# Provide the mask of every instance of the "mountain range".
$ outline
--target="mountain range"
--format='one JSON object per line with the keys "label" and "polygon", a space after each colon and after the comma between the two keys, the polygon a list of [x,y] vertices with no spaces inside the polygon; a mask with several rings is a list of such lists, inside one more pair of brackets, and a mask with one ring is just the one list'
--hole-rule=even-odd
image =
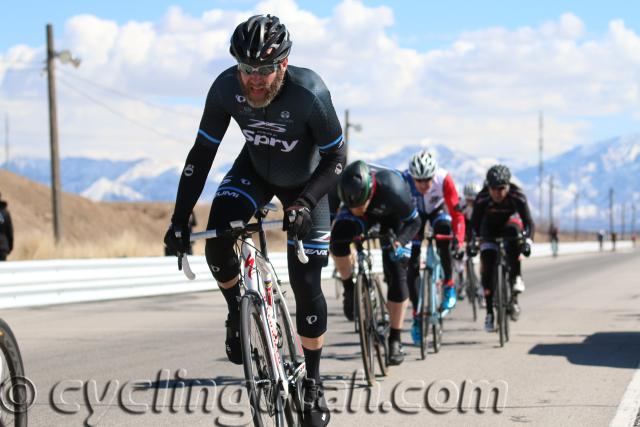
{"label": "mountain range", "polygon": [[[614,220],[617,230],[622,222],[622,209],[628,231],[631,227],[632,207],[640,202],[640,134],[618,137],[579,146],[561,154],[545,160],[543,186],[543,211],[545,220],[549,218],[550,183],[553,179],[553,213],[555,222],[561,227],[573,229],[577,205],[580,229],[609,228],[609,196],[612,189],[614,198]],[[81,157],[67,157],[60,160],[61,179],[63,190],[95,200],[106,201],[174,201],[183,162],[166,162],[143,158],[131,160],[112,160]],[[450,171],[460,191],[466,182],[473,181],[482,182],[487,169],[496,163],[516,164],[508,160],[485,157],[480,158],[440,145],[430,145],[430,150],[435,154],[440,166]],[[20,157],[0,165],[4,168],[40,183],[50,185],[50,165],[48,159]],[[397,169],[406,169],[409,158],[424,146],[411,145],[390,153],[350,153],[350,160],[360,159]],[[513,166],[514,180],[523,186],[528,197],[534,218],[540,218],[538,164],[529,166]],[[202,201],[210,201],[220,181],[231,165],[223,163],[214,166],[201,197]]]}

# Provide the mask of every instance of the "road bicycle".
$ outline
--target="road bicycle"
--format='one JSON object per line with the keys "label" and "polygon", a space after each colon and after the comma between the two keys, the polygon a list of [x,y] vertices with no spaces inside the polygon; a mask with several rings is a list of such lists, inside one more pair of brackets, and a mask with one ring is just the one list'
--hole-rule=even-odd
{"label": "road bicycle", "polygon": [[373,272],[373,259],[371,251],[371,240],[379,237],[377,231],[374,229],[366,234],[355,239],[357,272],[356,276],[354,298],[354,319],[360,339],[361,353],[365,375],[368,385],[371,386],[376,382],[375,377],[376,372],[374,357],[376,358],[380,374],[385,377],[388,372],[388,339],[390,328],[390,319],[380,281],[378,275]]}
{"label": "road bicycle", "polygon": [[433,349],[436,353],[440,351],[443,329],[443,320],[449,310],[442,310],[440,305],[442,300],[442,284],[444,280],[444,272],[434,242],[441,240],[452,240],[453,236],[449,235],[434,234],[430,229],[426,236],[427,243],[426,250],[426,260],[420,276],[421,276],[418,298],[418,306],[416,312],[419,324],[418,331],[421,355],[421,359],[425,359],[428,352],[428,330],[432,330]]}
{"label": "road bicycle", "polygon": [[[256,222],[246,224],[242,221],[232,221],[228,230],[211,230],[191,234],[191,241],[220,237],[234,238],[237,243],[242,272],[240,282],[243,292],[240,300],[241,336],[245,382],[253,417],[253,422],[256,427],[268,426],[301,425],[303,397],[302,384],[306,374],[306,367],[300,341],[295,331],[285,299],[285,295],[281,290],[281,284],[268,257],[265,231],[271,229],[282,229],[282,221],[264,221],[268,211],[276,211],[276,205],[268,204],[254,215]],[[190,280],[195,278],[185,255],[178,257],[179,266]],[[308,263],[301,240],[294,239],[298,261]],[[259,249],[254,245],[251,235],[257,233],[259,237]]]}
{"label": "road bicycle", "polygon": [[503,347],[509,340],[510,309],[512,301],[512,297],[510,281],[510,267],[506,252],[505,243],[511,241],[523,241],[523,236],[519,234],[515,237],[499,237],[489,240],[485,240],[484,244],[491,244],[497,246],[497,256],[495,274],[493,278],[493,289],[495,290],[493,302],[497,317],[497,331],[499,335],[500,346]]}
{"label": "road bicycle", "polygon": [[29,391],[29,383],[25,376],[24,366],[19,348],[15,337],[10,327],[4,320],[0,319],[0,391],[0,426],[6,426],[27,427],[27,418],[28,404],[27,400]]}

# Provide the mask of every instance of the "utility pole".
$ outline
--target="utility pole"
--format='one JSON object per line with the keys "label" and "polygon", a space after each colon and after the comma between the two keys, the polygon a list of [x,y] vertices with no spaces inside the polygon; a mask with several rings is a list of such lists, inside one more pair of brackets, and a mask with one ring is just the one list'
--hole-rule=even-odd
{"label": "utility pole", "polygon": [[5,112],[5,167],[8,171],[9,165],[9,158],[10,160],[9,153],[9,114]]}
{"label": "utility pole", "polygon": [[554,225],[553,204],[554,206],[553,199],[553,195],[554,179],[553,175],[550,175],[549,180],[549,226],[550,228]]}
{"label": "utility pole", "polygon": [[361,125],[350,122],[349,117],[349,110],[347,109],[345,110],[344,131],[344,141],[347,148],[347,159],[345,163],[349,164],[348,163],[350,158],[349,153],[349,129],[352,128],[359,133],[362,129]]}
{"label": "utility pole", "polygon": [[610,188],[609,193],[609,224],[610,234],[612,235],[614,231],[613,210],[613,204],[614,192],[613,188]]}
{"label": "utility pole", "polygon": [[636,206],[634,203],[632,206],[632,211],[631,230],[631,235],[634,236],[635,236],[636,230],[635,228],[636,224]]}
{"label": "utility pole", "polygon": [[625,203],[622,203],[621,206],[621,227],[620,240],[622,240],[624,239],[625,229]]}
{"label": "utility pole", "polygon": [[58,138],[57,116],[56,101],[55,76],[55,65],[54,61],[56,54],[54,49],[53,32],[52,24],[47,24],[46,28],[47,48],[48,99],[49,103],[50,150],[51,156],[51,174],[52,196],[53,220],[53,227],[55,243],[59,245],[61,238],[62,231],[61,224],[61,202],[60,179],[59,161]]}
{"label": "utility pole", "polygon": [[539,184],[539,218],[541,225],[543,220],[543,159],[543,113],[541,110],[539,113],[539,174],[538,178]]}
{"label": "utility pole", "polygon": [[578,241],[579,216],[578,214],[579,206],[579,191],[576,191],[574,201],[574,240]]}

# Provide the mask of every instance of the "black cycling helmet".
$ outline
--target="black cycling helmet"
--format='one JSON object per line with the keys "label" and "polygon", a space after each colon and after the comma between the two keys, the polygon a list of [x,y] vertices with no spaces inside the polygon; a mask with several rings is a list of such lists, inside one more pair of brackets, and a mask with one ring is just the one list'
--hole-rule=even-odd
{"label": "black cycling helmet", "polygon": [[373,186],[373,179],[368,165],[363,161],[357,161],[348,165],[343,172],[338,184],[338,194],[343,203],[350,208],[358,207],[364,205],[371,194]]}
{"label": "black cycling helmet", "polygon": [[230,53],[239,62],[257,66],[274,64],[280,62],[288,56],[291,49],[291,43],[288,32],[285,26],[281,24],[279,18],[271,15],[255,15],[237,26],[232,36],[230,43]]}
{"label": "black cycling helmet", "polygon": [[507,166],[500,164],[491,167],[488,171],[486,177],[486,182],[489,187],[496,187],[504,185],[508,185],[510,183],[511,175],[509,168]]}

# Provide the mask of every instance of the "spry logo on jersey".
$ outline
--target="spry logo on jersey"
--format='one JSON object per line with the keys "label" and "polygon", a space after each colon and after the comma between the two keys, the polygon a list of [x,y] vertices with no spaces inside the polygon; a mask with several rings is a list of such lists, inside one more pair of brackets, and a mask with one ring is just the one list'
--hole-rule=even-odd
{"label": "spry logo on jersey", "polygon": [[247,125],[249,127],[262,130],[277,132],[282,133],[286,132],[286,125],[264,121],[254,119],[250,119],[251,124]]}
{"label": "spry logo on jersey", "polygon": [[253,142],[253,144],[257,146],[262,145],[269,145],[273,147],[279,144],[282,146],[281,151],[285,152],[289,152],[293,150],[297,144],[299,140],[289,141],[276,138],[260,134],[257,133],[249,129],[243,129],[242,131],[245,137],[247,142]]}

